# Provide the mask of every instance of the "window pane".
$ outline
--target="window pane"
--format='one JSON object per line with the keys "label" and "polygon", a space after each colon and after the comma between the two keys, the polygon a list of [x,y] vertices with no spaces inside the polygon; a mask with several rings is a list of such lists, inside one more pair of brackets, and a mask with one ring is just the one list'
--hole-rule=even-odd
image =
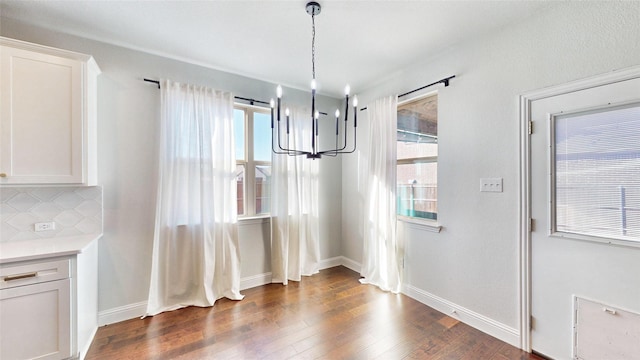
{"label": "window pane", "polygon": [[244,110],[238,109],[234,109],[234,126],[235,142],[236,160],[245,160],[245,124],[244,117],[245,119],[245,114]]}
{"label": "window pane", "polygon": [[271,124],[270,126],[271,121],[270,114],[254,112],[253,124],[254,128],[253,135],[254,133],[254,161],[271,161]]}
{"label": "window pane", "polygon": [[640,241],[640,104],[555,117],[555,167],[556,231]]}
{"label": "window pane", "polygon": [[244,215],[245,213],[244,207],[245,191],[245,166],[242,164],[238,164],[236,168],[237,194],[237,215]]}
{"label": "window pane", "polygon": [[424,157],[430,157],[437,156],[437,95],[433,95],[428,97],[409,102],[398,106],[397,125],[398,159],[402,159]]}
{"label": "window pane", "polygon": [[397,139],[397,211],[398,215],[431,219],[437,219],[437,158],[438,154],[437,117],[437,95],[427,96],[398,106]]}
{"label": "window pane", "polygon": [[258,165],[255,172],[256,176],[255,183],[256,205],[256,214],[270,213],[270,195],[271,173],[271,165]]}
{"label": "window pane", "polygon": [[402,164],[397,166],[397,213],[404,216],[417,217],[437,220],[437,163],[429,163]]}

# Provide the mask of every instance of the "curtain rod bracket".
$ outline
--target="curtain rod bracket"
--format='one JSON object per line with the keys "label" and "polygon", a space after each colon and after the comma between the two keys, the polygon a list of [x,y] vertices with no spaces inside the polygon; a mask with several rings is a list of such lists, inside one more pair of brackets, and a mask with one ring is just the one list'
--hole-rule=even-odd
{"label": "curtain rod bracket", "polygon": [[146,82],[155,83],[157,85],[158,89],[162,88],[160,86],[160,82],[156,80],[153,80],[145,78],[143,80]]}

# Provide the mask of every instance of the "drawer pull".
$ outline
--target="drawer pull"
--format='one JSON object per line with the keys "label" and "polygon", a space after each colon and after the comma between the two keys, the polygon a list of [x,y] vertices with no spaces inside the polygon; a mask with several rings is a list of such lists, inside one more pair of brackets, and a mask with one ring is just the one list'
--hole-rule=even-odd
{"label": "drawer pull", "polygon": [[14,275],[5,276],[2,280],[6,282],[16,280],[29,278],[36,277],[38,273],[36,272],[31,272],[33,273],[29,273]]}
{"label": "drawer pull", "polygon": [[616,315],[616,310],[610,308],[604,307],[603,310],[605,312],[612,315]]}
{"label": "drawer pull", "polygon": [[7,174],[5,173],[0,173],[0,178],[6,178],[7,176]]}

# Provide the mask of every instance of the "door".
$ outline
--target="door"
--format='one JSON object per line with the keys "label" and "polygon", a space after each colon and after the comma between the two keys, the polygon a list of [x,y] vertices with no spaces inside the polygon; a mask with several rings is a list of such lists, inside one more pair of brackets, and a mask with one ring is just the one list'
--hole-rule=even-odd
{"label": "door", "polygon": [[530,215],[533,220],[530,236],[530,297],[531,327],[530,338],[532,350],[555,359],[575,359],[574,304],[577,297],[640,313],[640,69],[634,69],[631,76],[621,79],[610,74],[600,79],[591,79],[534,96],[529,104],[529,114],[534,132],[529,136],[530,154],[529,182],[530,188]]}

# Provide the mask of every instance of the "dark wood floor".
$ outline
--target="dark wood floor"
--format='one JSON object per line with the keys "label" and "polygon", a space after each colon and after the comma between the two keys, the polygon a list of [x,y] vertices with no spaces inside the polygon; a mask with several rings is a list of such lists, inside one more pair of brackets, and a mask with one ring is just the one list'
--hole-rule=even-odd
{"label": "dark wood floor", "polygon": [[344,267],[334,267],[286,286],[271,284],[242,291],[245,297],[242,301],[220,300],[211,308],[191,307],[142,319],[135,319],[102,327],[98,331],[85,359],[338,359],[541,359],[498,340],[405,296],[382,292],[373,286],[359,284],[358,274]]}

